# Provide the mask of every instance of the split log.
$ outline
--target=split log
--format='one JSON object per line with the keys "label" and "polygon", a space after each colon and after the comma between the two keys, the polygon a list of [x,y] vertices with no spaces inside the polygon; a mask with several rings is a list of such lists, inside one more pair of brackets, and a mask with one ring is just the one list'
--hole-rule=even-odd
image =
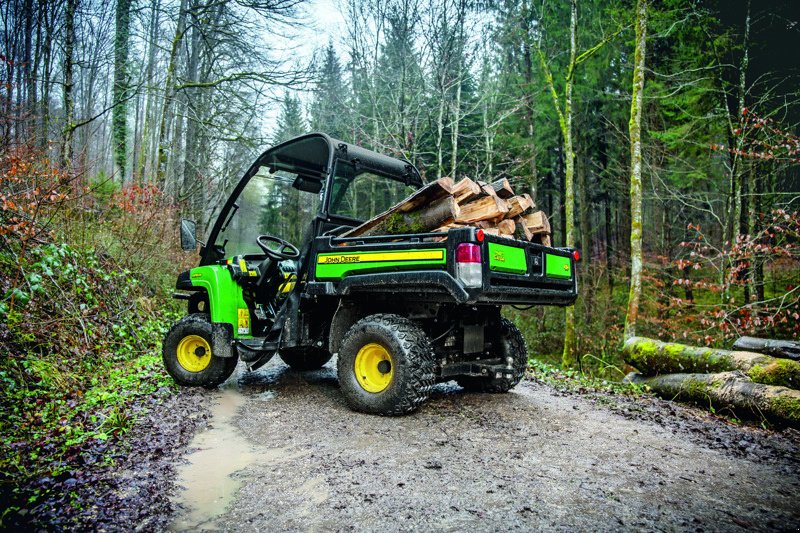
{"label": "split log", "polygon": [[468,178],[464,178],[452,187],[451,193],[458,204],[465,204],[480,196],[482,192],[482,188],[472,180]]}
{"label": "split log", "polygon": [[504,200],[500,199],[496,196],[484,196],[466,204],[460,206],[460,215],[455,218],[456,223],[470,224],[481,221],[505,216],[509,211],[509,207]]}
{"label": "split log", "polygon": [[533,207],[533,199],[527,194],[515,196],[507,200],[510,209],[506,215],[509,219],[526,213],[525,212]]}
{"label": "split log", "polygon": [[796,427],[800,426],[800,391],[782,387],[750,382],[739,372],[726,372],[711,374],[670,374],[653,377],[647,377],[632,372],[624,379],[628,382],[648,385],[658,395],[667,399],[681,399],[708,406],[709,402],[716,408],[729,408],[747,412],[758,417],[762,416],[770,420],[784,422]]}
{"label": "split log", "polygon": [[524,216],[523,219],[527,227],[532,234],[546,233],[551,234],[551,227],[547,217],[543,211],[538,211]]}
{"label": "split log", "polygon": [[770,385],[779,385],[797,389],[800,385],[800,363],[756,353],[689,346],[675,343],[665,343],[660,341],[638,337],[634,337],[625,342],[623,349],[623,356],[625,361],[647,375],[665,374],[687,372],[717,372],[741,370],[754,382]]}
{"label": "split log", "polygon": [[482,182],[478,182],[483,184],[480,185],[482,192],[482,194],[486,196],[491,196],[496,198],[500,198],[499,196],[491,184],[487,184]]}
{"label": "split log", "polygon": [[466,227],[465,225],[461,224],[453,223],[449,223],[432,230],[432,232],[446,232],[450,230],[451,229],[457,229],[461,228]]}
{"label": "split log", "polygon": [[514,219],[515,225],[515,230],[514,234],[515,238],[522,240],[530,241],[533,235],[527,227],[525,223],[520,219]]}
{"label": "split log", "polygon": [[514,221],[510,219],[504,219],[499,222],[496,226],[501,234],[508,235],[514,235],[516,230],[516,225]]}
{"label": "split log", "polygon": [[496,228],[488,228],[483,230],[485,234],[496,236],[499,236],[499,230]]}
{"label": "split log", "polygon": [[501,178],[503,179],[493,182],[491,186],[497,195],[497,196],[503,199],[508,199],[516,195],[515,194],[507,178]]}
{"label": "split log", "polygon": [[797,361],[800,360],[800,343],[791,341],[766,339],[745,336],[736,340],[733,345],[733,349],[756,352],[770,355],[774,357],[790,359]]}
{"label": "split log", "polygon": [[[341,237],[381,235],[383,230],[380,226],[393,215],[407,213],[429,206],[444,198],[453,199],[450,195],[453,187],[453,180],[448,177],[443,177],[421,188],[404,200],[384,212],[354,228],[342,234]],[[428,228],[428,230],[446,223],[444,219],[438,223]],[[453,202],[457,209],[458,205]],[[392,217],[396,219],[403,217]]]}

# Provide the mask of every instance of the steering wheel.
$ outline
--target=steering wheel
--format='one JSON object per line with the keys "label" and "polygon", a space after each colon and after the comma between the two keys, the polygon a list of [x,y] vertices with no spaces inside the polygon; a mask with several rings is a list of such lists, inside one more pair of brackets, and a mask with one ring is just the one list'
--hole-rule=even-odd
{"label": "steering wheel", "polygon": [[297,247],[282,239],[270,235],[264,234],[257,237],[256,241],[259,246],[269,258],[278,261],[296,259],[299,257],[300,253]]}

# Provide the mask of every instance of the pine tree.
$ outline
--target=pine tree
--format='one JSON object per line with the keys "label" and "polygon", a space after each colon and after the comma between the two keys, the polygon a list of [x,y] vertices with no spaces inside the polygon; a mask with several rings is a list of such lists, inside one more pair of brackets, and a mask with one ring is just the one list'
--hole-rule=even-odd
{"label": "pine tree", "polygon": [[325,132],[335,138],[344,139],[348,137],[348,126],[347,122],[348,110],[346,105],[346,87],[344,82],[342,68],[331,42],[326,49],[322,65],[318,72],[318,78],[314,92],[314,98],[310,108],[310,122],[311,130]]}

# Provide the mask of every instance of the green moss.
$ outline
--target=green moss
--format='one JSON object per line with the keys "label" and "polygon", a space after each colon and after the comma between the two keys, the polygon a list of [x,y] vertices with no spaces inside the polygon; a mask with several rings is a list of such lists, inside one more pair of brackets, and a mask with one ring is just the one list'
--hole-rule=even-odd
{"label": "green moss", "polygon": [[774,415],[794,424],[800,423],[800,402],[797,398],[786,396],[777,396],[769,399],[769,405],[770,409]]}
{"label": "green moss", "polygon": [[794,361],[788,360],[778,359],[765,365],[754,365],[748,372],[749,377],[755,382],[770,385],[774,385],[785,386],[791,388],[797,388],[800,383],[800,364]]}

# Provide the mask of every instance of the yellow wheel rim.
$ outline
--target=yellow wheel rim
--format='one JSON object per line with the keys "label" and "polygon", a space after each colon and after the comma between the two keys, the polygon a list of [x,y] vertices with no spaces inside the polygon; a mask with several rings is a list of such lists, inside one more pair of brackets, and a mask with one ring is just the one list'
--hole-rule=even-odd
{"label": "yellow wheel rim", "polygon": [[203,338],[197,335],[186,335],[179,343],[177,349],[177,359],[179,364],[187,371],[196,373],[202,371],[207,368],[211,360],[211,348],[208,342]]}
{"label": "yellow wheel rim", "polygon": [[371,343],[362,347],[357,354],[355,359],[354,368],[357,380],[360,385],[366,392],[377,393],[384,391],[388,387],[392,380],[394,373],[394,367],[391,355],[384,347],[376,343]]}

